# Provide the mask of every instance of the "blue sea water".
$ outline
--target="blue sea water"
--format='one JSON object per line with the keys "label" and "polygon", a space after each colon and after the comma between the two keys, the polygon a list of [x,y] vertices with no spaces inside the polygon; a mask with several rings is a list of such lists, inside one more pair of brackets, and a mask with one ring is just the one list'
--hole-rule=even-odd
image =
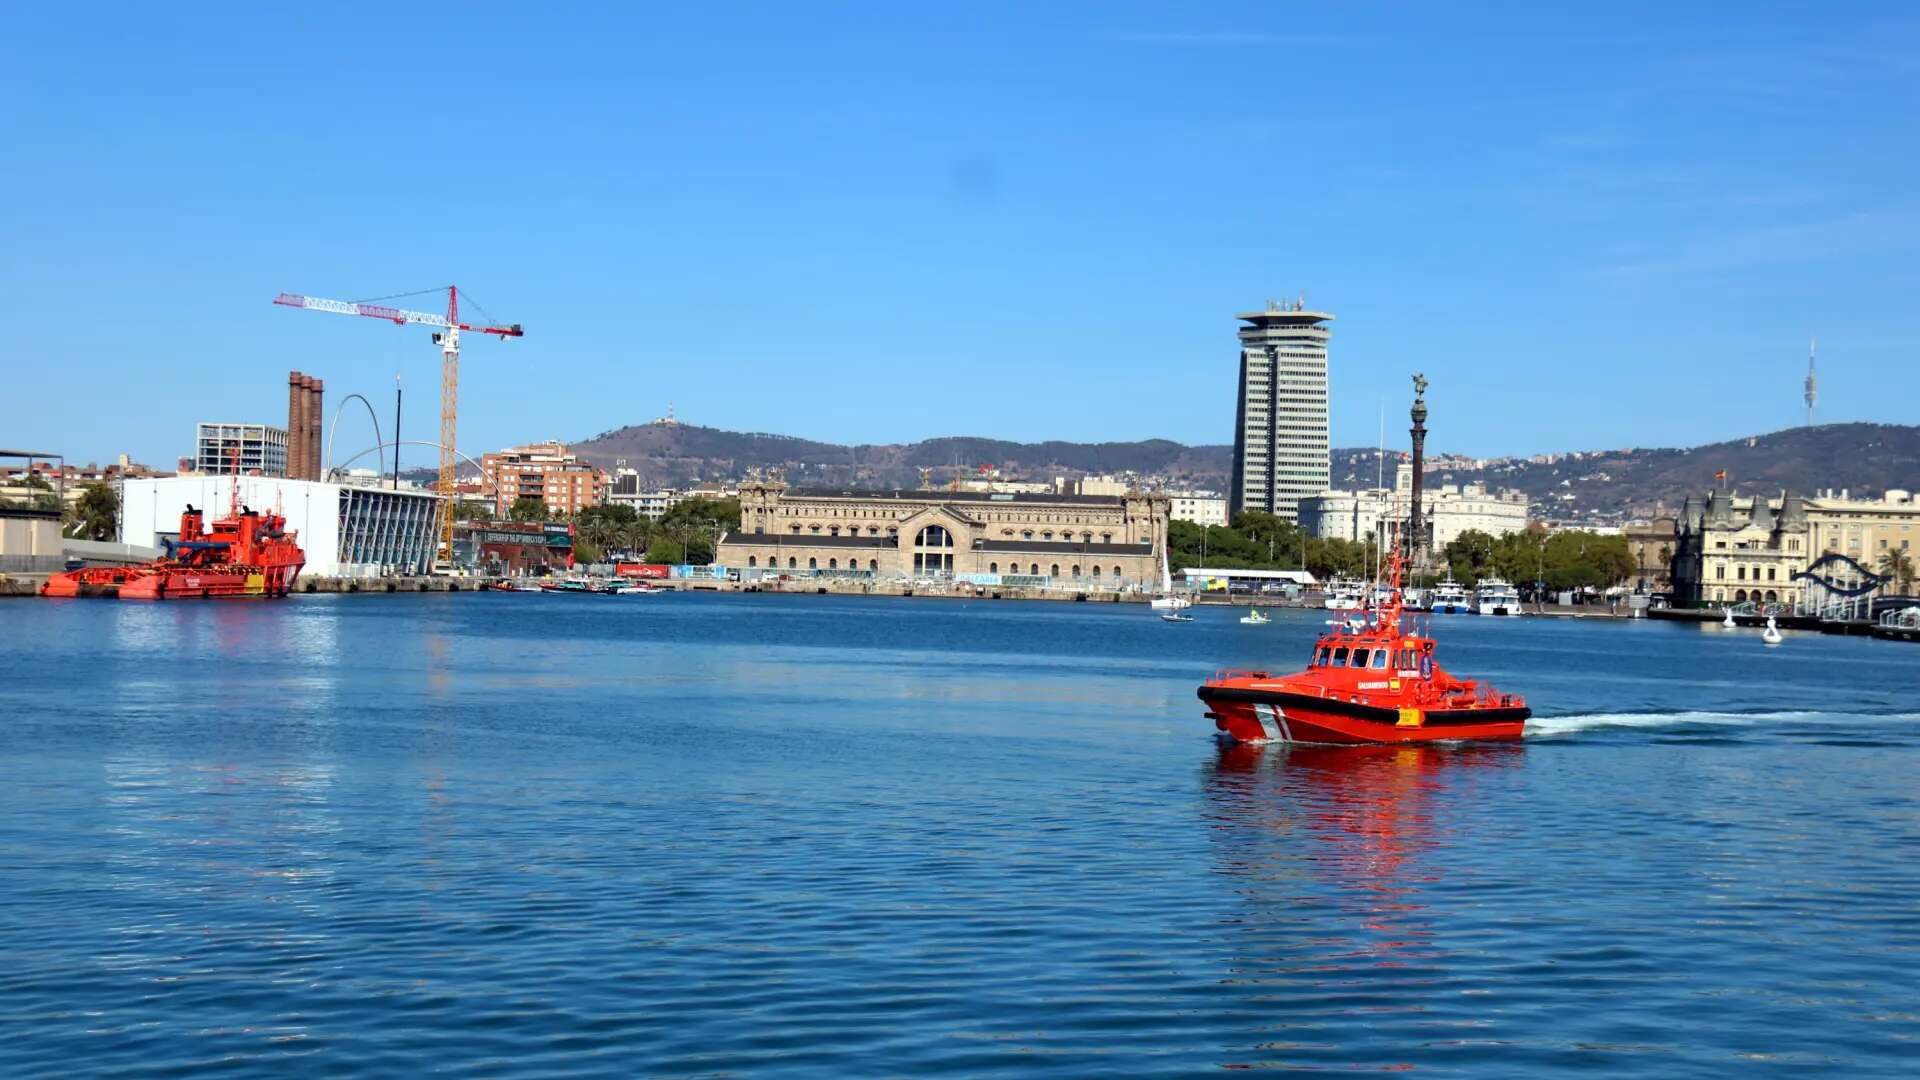
{"label": "blue sea water", "polygon": [[701,594],[625,597],[467,595],[318,597],[234,604],[17,601],[0,608],[7,657],[0,690],[0,1075],[1200,1076],[1230,1070],[1409,1070],[1444,1076],[1914,1076],[1920,1054],[1920,647],[1800,633],[1769,649],[1754,632],[1640,623],[1439,617],[1444,665],[1530,696],[1539,716],[1524,745],[1409,749],[1221,749],[1192,691],[1214,666],[1298,667],[1324,613],[1288,612],[1257,628],[1205,609],[1193,625],[1167,625],[1136,606]]}

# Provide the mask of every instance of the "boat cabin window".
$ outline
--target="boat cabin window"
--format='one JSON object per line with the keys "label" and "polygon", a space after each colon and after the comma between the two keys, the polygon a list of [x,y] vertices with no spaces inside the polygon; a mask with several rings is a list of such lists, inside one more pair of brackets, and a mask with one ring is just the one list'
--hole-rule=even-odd
{"label": "boat cabin window", "polygon": [[1370,650],[1366,648],[1355,648],[1352,653],[1352,659],[1351,666],[1355,668],[1366,668]]}
{"label": "boat cabin window", "polygon": [[1330,666],[1335,667],[1342,667],[1346,666],[1348,651],[1347,647],[1342,646],[1334,649],[1332,660]]}
{"label": "boat cabin window", "polygon": [[1386,669],[1389,651],[1385,649],[1375,650],[1373,658],[1372,667],[1375,669]]}
{"label": "boat cabin window", "polygon": [[1329,666],[1331,652],[1331,648],[1326,646],[1321,646],[1318,650],[1318,655],[1317,664],[1322,667]]}

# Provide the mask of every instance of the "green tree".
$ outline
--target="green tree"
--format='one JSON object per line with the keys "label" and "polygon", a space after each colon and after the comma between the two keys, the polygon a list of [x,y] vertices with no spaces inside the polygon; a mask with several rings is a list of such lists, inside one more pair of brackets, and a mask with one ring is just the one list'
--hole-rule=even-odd
{"label": "green tree", "polygon": [[519,496],[509,507],[508,519],[515,522],[544,522],[550,516],[547,505],[542,499],[529,496]]}
{"label": "green tree", "polygon": [[486,501],[459,499],[455,502],[454,512],[455,521],[463,521],[487,522],[493,520],[493,505]]}
{"label": "green tree", "polygon": [[662,532],[654,536],[646,551],[646,561],[650,563],[663,564],[681,564],[685,562],[686,549],[681,542]]}
{"label": "green tree", "polygon": [[56,512],[63,511],[59,495],[54,492],[53,486],[37,473],[27,473],[22,482],[22,486],[30,491],[39,493],[30,497],[29,508]]}
{"label": "green tree", "polygon": [[1892,580],[1902,595],[1909,595],[1916,576],[1916,570],[1908,551],[1904,549],[1891,549],[1881,555],[1876,571]]}
{"label": "green tree", "polygon": [[96,541],[112,540],[118,535],[120,500],[112,486],[102,481],[86,484],[73,509],[73,521],[68,531],[75,538]]}

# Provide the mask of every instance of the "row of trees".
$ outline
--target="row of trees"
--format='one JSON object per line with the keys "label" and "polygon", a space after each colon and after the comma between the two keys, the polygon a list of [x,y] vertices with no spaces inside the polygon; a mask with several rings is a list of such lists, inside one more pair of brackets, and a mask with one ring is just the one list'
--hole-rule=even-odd
{"label": "row of trees", "polygon": [[1607,588],[1627,580],[1637,570],[1624,536],[1598,534],[1582,530],[1569,530],[1550,534],[1536,525],[1526,530],[1498,537],[1476,530],[1465,531],[1444,547],[1443,557],[1456,579],[1468,583],[1495,576],[1520,585],[1539,585],[1554,591],[1584,588]]}
{"label": "row of trees", "polygon": [[1169,555],[1172,568],[1208,567],[1226,569],[1305,569],[1317,578],[1372,575],[1377,553],[1373,540],[1355,541],[1309,537],[1301,528],[1266,512],[1248,511],[1235,516],[1230,526],[1205,526],[1178,520],[1169,523]]}
{"label": "row of trees", "polygon": [[[1498,537],[1473,529],[1447,543],[1440,559],[1458,581],[1470,585],[1494,575],[1521,584],[1539,583],[1547,589],[1606,588],[1626,580],[1636,571],[1625,537],[1573,530],[1549,534],[1536,525],[1528,530]],[[1302,529],[1271,514],[1248,511],[1235,516],[1230,526],[1204,526],[1182,521],[1170,522],[1170,562],[1175,569],[1204,566],[1235,569],[1305,569],[1321,580],[1335,576],[1366,577],[1372,575],[1378,553],[1373,539],[1354,541],[1309,537]],[[1441,575],[1429,574],[1412,584],[1429,585]]]}
{"label": "row of trees", "polygon": [[[575,560],[584,563],[600,562],[615,556],[631,556],[647,562],[703,565],[712,563],[719,536],[739,528],[740,512],[737,499],[692,498],[675,505],[657,520],[649,520],[625,504],[610,504],[585,508],[570,518],[575,528]],[[510,505],[506,520],[521,522],[545,522],[557,519],[542,500],[522,497]],[[488,504],[468,501],[459,504],[455,513],[461,520],[488,521],[495,519]]]}

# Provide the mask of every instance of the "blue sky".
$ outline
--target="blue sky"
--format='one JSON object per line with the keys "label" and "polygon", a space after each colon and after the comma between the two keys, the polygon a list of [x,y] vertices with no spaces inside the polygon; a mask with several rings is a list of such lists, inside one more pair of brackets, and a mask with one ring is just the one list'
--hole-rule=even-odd
{"label": "blue sky", "polygon": [[[1823,419],[1913,422],[1920,408],[1919,8],[1845,3],[1815,6],[1633,5],[1128,5],[651,5],[518,17],[468,6],[408,16],[371,6],[261,19],[241,9],[194,18],[52,6],[7,14],[0,40],[0,357],[13,398],[0,442],[170,464],[198,419],[284,419],[284,373],[293,367],[327,379],[330,404],[356,389],[389,403],[395,372],[407,379],[409,436],[435,428],[438,356],[422,329],[272,307],[282,289],[354,300],[456,282],[527,338],[472,342],[464,352],[460,443],[469,452],[542,437],[581,438],[675,408],[687,421],[845,441],[896,441],[959,433],[1014,438],[1230,440],[1237,312],[1296,295],[1334,312],[1335,444],[1371,444],[1383,399],[1400,442],[1412,370],[1432,379],[1434,447],[1483,454],[1710,441],[1797,424],[1808,335],[1820,336]],[[371,443],[363,418],[347,417],[340,445]]]}

